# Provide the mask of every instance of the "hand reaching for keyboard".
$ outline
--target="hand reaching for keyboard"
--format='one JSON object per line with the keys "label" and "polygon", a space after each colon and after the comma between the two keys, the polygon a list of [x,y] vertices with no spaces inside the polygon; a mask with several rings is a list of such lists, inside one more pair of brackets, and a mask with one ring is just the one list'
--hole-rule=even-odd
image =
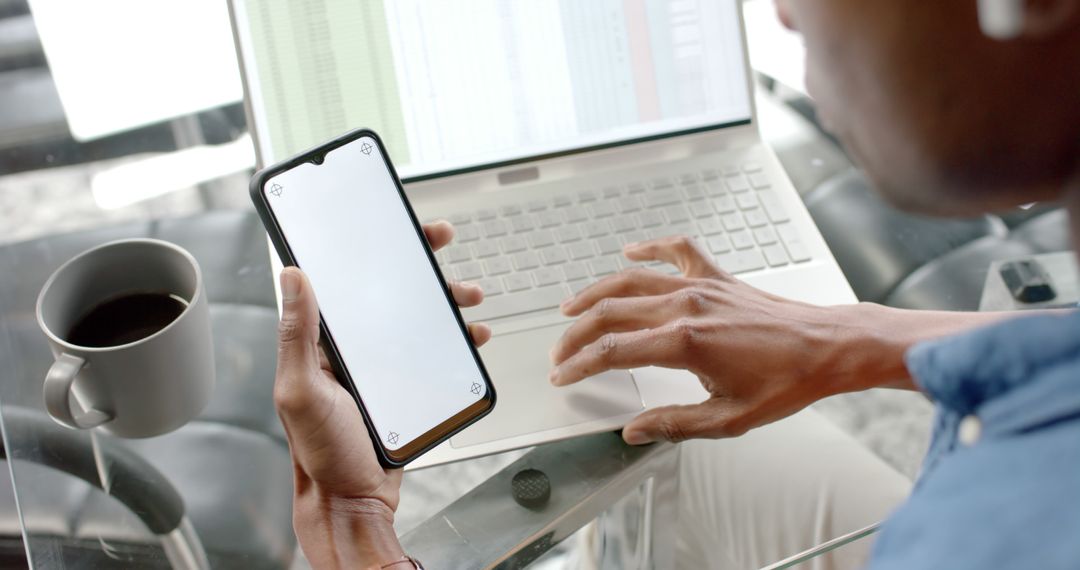
{"label": "hand reaching for keyboard", "polygon": [[678,441],[690,438],[713,438],[737,436],[752,428],[786,417],[832,392],[828,381],[843,357],[833,340],[842,328],[843,310],[819,307],[778,297],[750,286],[720,269],[692,238],[672,237],[626,245],[624,253],[631,261],[642,262],[655,260],[675,264],[684,274],[676,277],[648,269],[629,269],[600,281],[562,303],[563,314],[580,317],[565,333],[552,350],[551,382],[562,387],[607,370],[655,366],[688,370],[696,375],[712,397],[696,405],[662,407],[644,412],[623,429],[623,437],[631,445],[660,440]]}

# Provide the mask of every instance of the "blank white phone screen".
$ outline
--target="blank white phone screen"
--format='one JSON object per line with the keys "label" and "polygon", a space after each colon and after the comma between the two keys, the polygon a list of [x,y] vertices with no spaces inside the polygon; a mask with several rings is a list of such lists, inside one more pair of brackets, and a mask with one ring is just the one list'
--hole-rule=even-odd
{"label": "blank white phone screen", "polygon": [[486,384],[451,307],[409,216],[376,141],[365,136],[329,152],[321,165],[305,163],[266,180],[262,190],[299,267],[307,274],[315,292],[326,325],[385,448],[398,450],[486,396]]}

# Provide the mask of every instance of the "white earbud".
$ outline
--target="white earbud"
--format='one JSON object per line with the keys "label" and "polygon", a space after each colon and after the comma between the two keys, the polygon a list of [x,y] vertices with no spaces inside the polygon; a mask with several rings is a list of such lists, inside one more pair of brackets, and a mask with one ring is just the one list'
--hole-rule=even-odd
{"label": "white earbud", "polygon": [[996,40],[1008,40],[1018,38],[1022,31],[1024,20],[1024,0],[978,0],[978,11],[980,27],[985,35]]}

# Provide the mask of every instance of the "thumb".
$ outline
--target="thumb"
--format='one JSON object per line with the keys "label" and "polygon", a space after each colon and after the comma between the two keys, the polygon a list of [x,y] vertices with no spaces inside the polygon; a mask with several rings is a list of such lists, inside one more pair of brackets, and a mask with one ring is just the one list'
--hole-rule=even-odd
{"label": "thumb", "polygon": [[278,379],[286,381],[307,378],[318,366],[319,315],[316,301],[312,290],[305,276],[298,268],[288,267],[281,272],[280,279],[283,305],[279,328]]}
{"label": "thumb", "polygon": [[640,445],[657,441],[680,442],[689,439],[707,437],[728,437],[738,435],[732,428],[729,415],[718,409],[713,399],[699,404],[660,407],[642,413],[623,428],[622,435],[625,442],[631,445]]}

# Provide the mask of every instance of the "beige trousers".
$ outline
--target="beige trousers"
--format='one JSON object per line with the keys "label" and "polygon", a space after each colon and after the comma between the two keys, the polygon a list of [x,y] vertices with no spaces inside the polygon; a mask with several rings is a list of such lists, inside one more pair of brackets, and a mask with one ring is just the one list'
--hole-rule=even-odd
{"label": "beige trousers", "polygon": [[[882,520],[908,493],[912,483],[816,411],[805,410],[789,418],[730,440],[696,440],[683,443],[680,460],[680,508],[677,544],[677,569],[756,569],[778,561],[839,536]],[[860,568],[868,557],[873,535],[805,563],[798,568],[818,570],[842,570]]]}

